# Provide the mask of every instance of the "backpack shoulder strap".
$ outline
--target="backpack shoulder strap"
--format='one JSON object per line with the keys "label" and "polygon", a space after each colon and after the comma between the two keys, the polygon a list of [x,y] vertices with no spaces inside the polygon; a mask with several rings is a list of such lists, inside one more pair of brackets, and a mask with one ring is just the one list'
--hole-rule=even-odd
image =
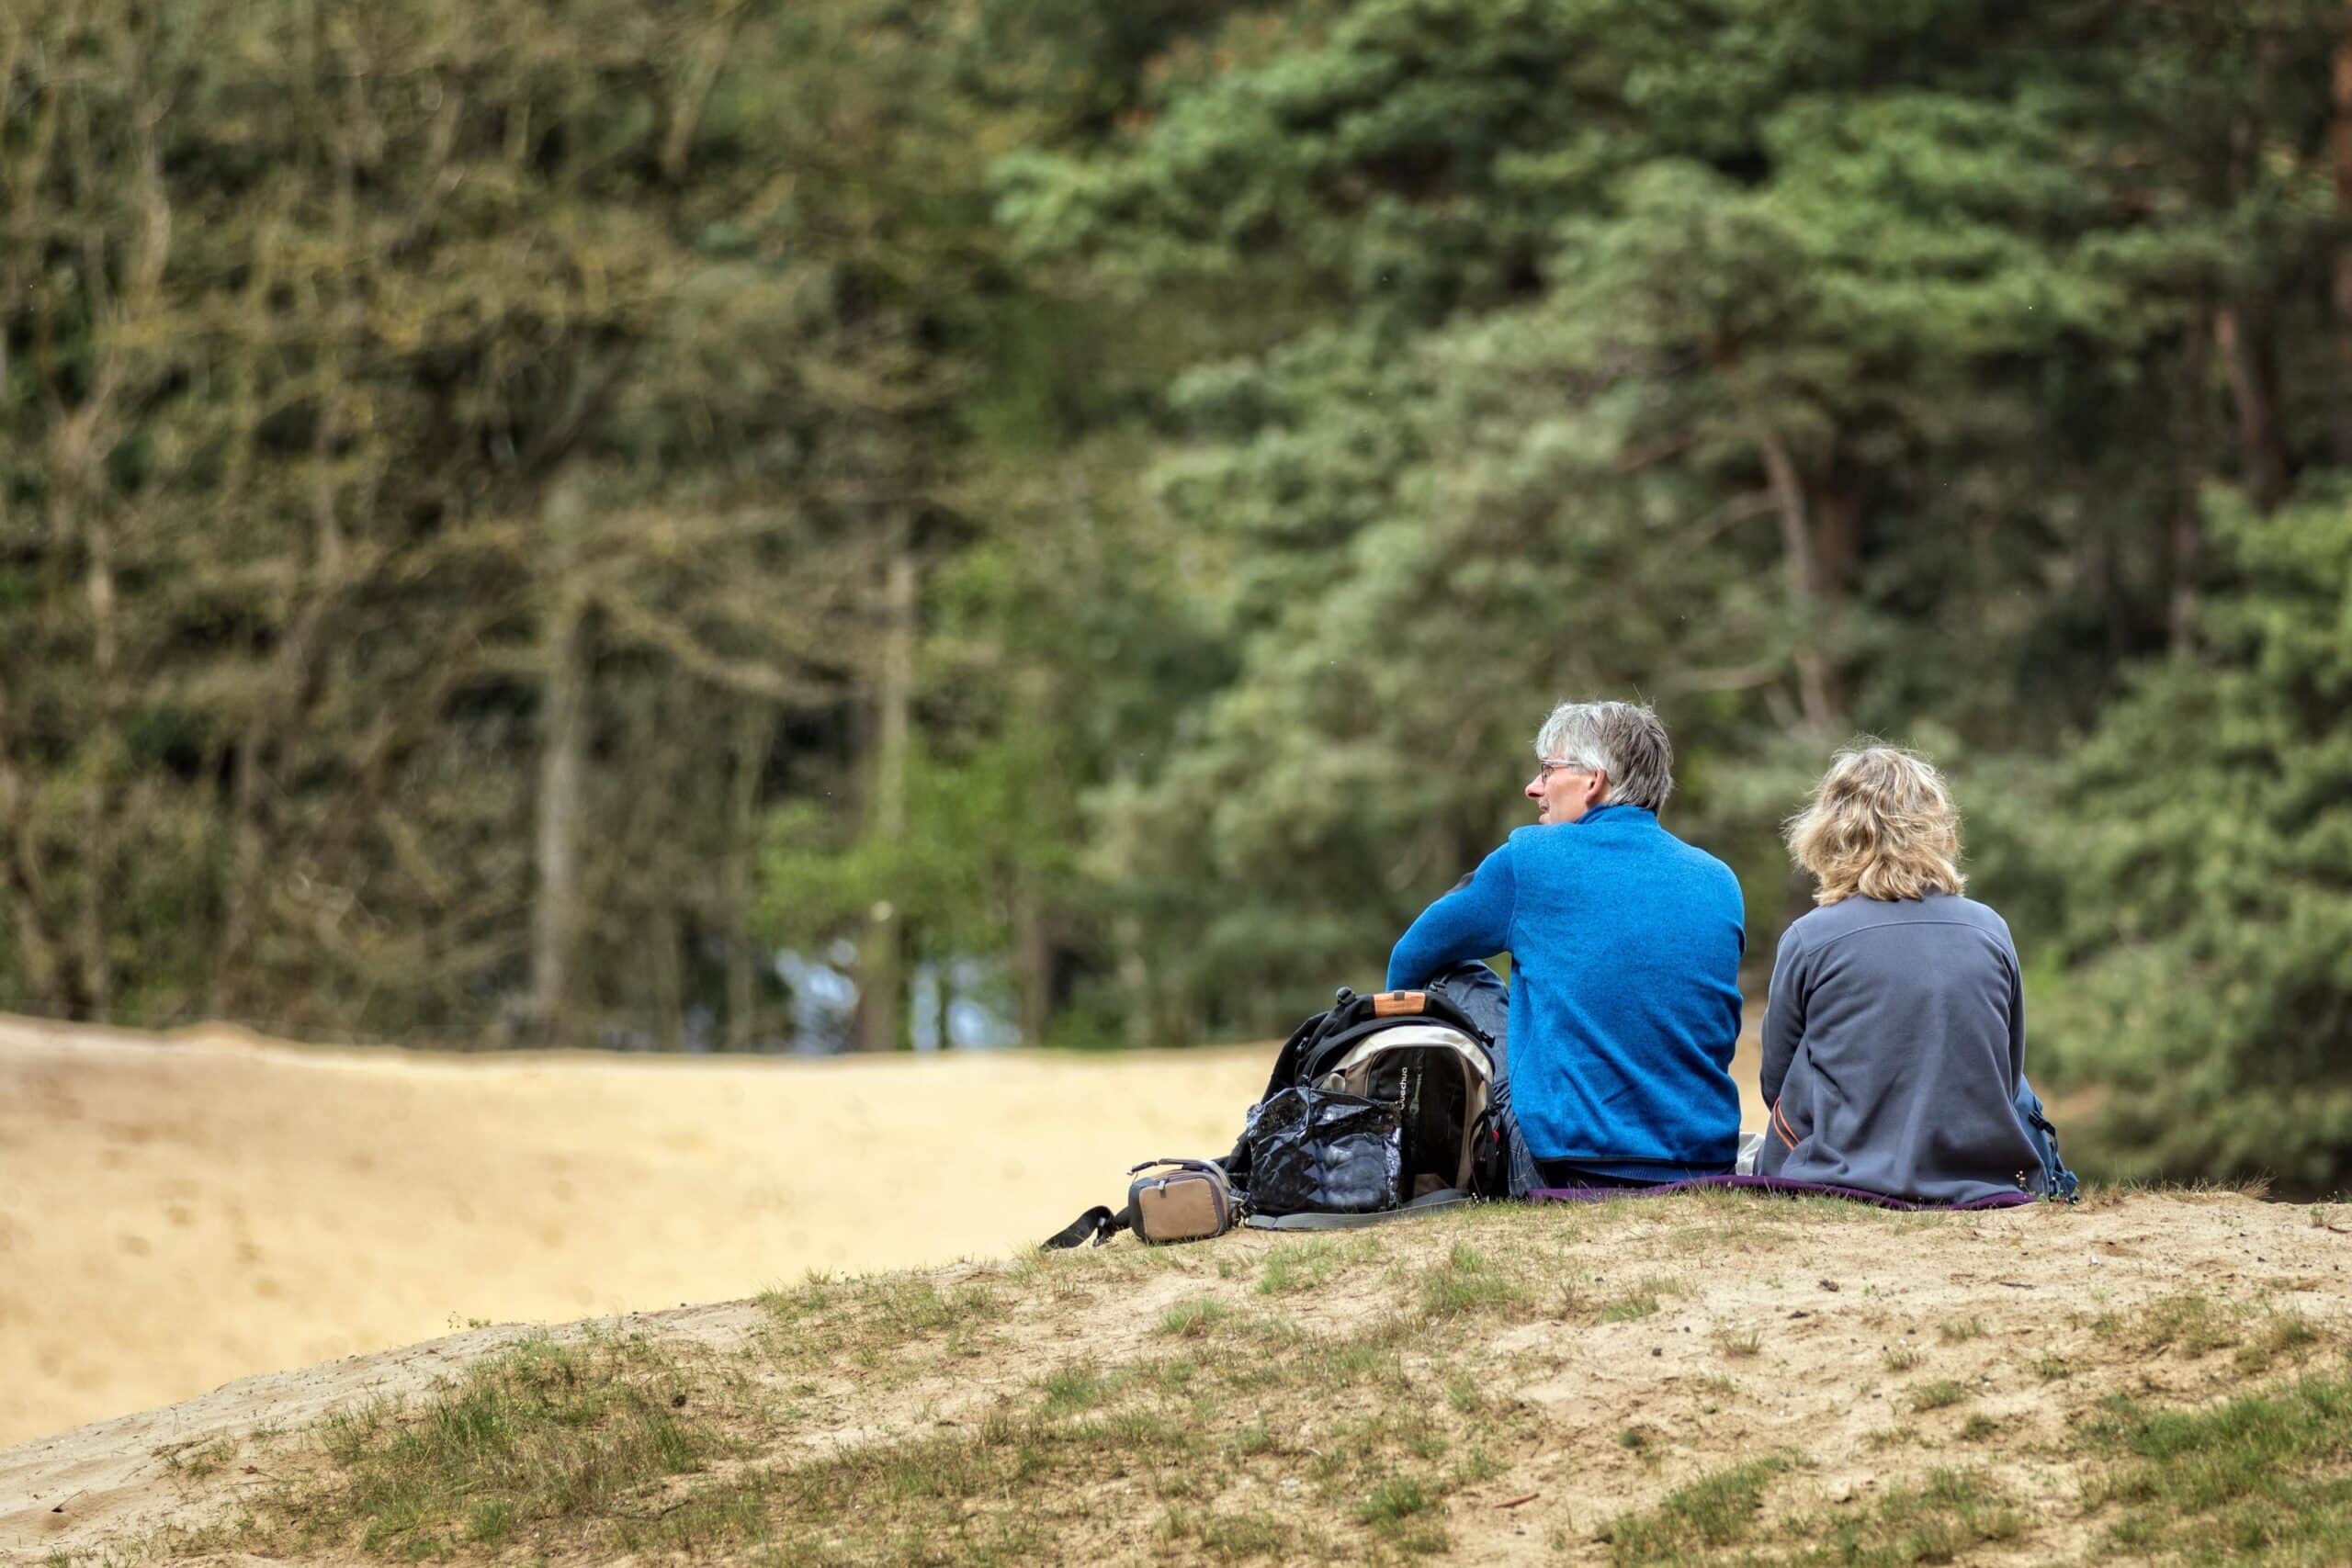
{"label": "backpack shoulder strap", "polygon": [[1135,1218],[1132,1205],[1115,1213],[1106,1206],[1098,1205],[1088,1210],[1069,1224],[1040,1244],[1040,1250],[1066,1250],[1086,1246],[1100,1246],[1121,1231],[1131,1228]]}

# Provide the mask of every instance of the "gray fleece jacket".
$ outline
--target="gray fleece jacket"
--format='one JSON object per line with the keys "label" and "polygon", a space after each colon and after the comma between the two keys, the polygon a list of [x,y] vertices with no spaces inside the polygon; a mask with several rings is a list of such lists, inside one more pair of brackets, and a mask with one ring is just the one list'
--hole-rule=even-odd
{"label": "gray fleece jacket", "polygon": [[2007,924],[1993,910],[1966,897],[1940,893],[1894,902],[1856,897],[1818,908],[1792,924],[1781,941],[1763,1025],[1762,1092],[1772,1112],[1757,1168],[1761,1174],[1851,1187],[1915,1201],[1961,1203],[1999,1191],[2040,1190],[2043,1165],[2014,1106],[2023,1068],[2024,1030],[2018,959]]}

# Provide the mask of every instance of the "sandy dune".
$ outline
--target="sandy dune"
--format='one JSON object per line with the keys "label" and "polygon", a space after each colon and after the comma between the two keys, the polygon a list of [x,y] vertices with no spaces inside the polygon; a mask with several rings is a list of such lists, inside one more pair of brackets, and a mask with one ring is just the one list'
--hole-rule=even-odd
{"label": "sandy dune", "polygon": [[1151,1154],[1215,1152],[1229,1143],[1269,1060],[1264,1047],[1086,1056],[1023,1052],[874,1060],[710,1060],[560,1054],[469,1055],[282,1045],[219,1028],[161,1037],[0,1018],[0,1445],[187,1398],[234,1378],[412,1343],[478,1321],[550,1320],[731,1299],[817,1269],[867,1269],[1004,1255],[1120,1190],[1126,1166]]}
{"label": "sandy dune", "polygon": [[234,1377],[413,1342],[478,1320],[554,1319],[738,1297],[814,1269],[871,1269],[1001,1254],[1110,1195],[1126,1164],[1154,1153],[1214,1152],[1262,1080],[1263,1051],[1171,1053],[1143,1059],[1031,1055],[834,1061],[710,1061],[561,1055],[484,1057],[263,1045],[220,1032],[165,1040],[0,1021],[0,1444],[190,1396]]}
{"label": "sandy dune", "polygon": [[[2119,1393],[2186,1404],[2340,1363],[2352,1326],[2345,1211],[2185,1192],[2103,1195],[2077,1209],[2046,1205],[1975,1215],[1799,1214],[1761,1199],[1629,1201],[1604,1213],[1453,1213],[1371,1234],[1380,1255],[1329,1286],[1270,1299],[1259,1289],[1278,1250],[1331,1245],[1245,1230],[1207,1247],[1065,1261],[1023,1285],[1001,1261],[956,1264],[933,1276],[939,1286],[998,1292],[1006,1315],[953,1351],[934,1334],[779,1368],[753,1303],[695,1306],[554,1328],[559,1340],[616,1329],[725,1364],[708,1388],[793,1386],[793,1419],[757,1422],[762,1464],[786,1467],[826,1447],[970,1431],[992,1412],[1022,1409],[1057,1368],[1114,1366],[1170,1349],[1156,1324],[1177,1303],[1212,1297],[1242,1322],[1281,1314],[1327,1330],[1416,1299],[1417,1283],[1466,1241],[1510,1269],[1578,1282],[1530,1322],[1512,1313],[1451,1320],[1446,1334],[1487,1336],[1482,1359],[1529,1418],[1492,1438],[1498,1473],[1444,1506],[1461,1560],[1530,1564],[1607,1560],[1591,1526],[1742,1458],[1801,1450],[1811,1461],[1789,1488],[1834,1507],[1917,1484],[1938,1465],[1985,1466],[2031,1522],[2027,1538],[1968,1560],[2027,1564],[2092,1560],[2102,1524],[2086,1521],[2080,1496],[2098,1461],[2067,1450],[2080,1423]],[[299,1430],[332,1408],[417,1395],[527,1332],[504,1325],[232,1384],[191,1401],[0,1450],[0,1565],[141,1554],[166,1527],[197,1528],[234,1516],[254,1493],[323,1473],[323,1451]],[[1114,1480],[1057,1540],[1068,1562],[1168,1562],[1147,1473]],[[2212,1344],[2188,1343],[2177,1319],[2136,1315],[2190,1293],[2216,1303]],[[557,1562],[612,1562],[612,1537],[591,1529],[532,1543]],[[1668,1280],[1649,1313],[1603,1314],[1597,1303]],[[2271,1355],[2259,1348],[2264,1314],[2285,1314],[2302,1332]],[[186,1548],[211,1568],[278,1561],[196,1541]],[[380,1562],[345,1547],[305,1543],[304,1562]],[[1963,1396],[1929,1406],[1921,1396],[1939,1379]],[[1299,1525],[1329,1529],[1306,1492]],[[1622,1438],[1634,1423],[1657,1438],[1635,1451]],[[1262,1494],[1236,1494],[1234,1506],[1277,1506]]]}

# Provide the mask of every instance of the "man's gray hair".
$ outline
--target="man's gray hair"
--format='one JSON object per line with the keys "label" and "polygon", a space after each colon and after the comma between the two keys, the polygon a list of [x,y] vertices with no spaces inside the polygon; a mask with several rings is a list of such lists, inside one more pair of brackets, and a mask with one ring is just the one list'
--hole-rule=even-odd
{"label": "man's gray hair", "polygon": [[1631,804],[1658,812],[1672,792],[1672,746],[1664,725],[1647,706],[1615,701],[1562,704],[1550,714],[1539,731],[1535,746],[1539,760],[1563,761],[1606,773],[1608,784],[1602,805]]}

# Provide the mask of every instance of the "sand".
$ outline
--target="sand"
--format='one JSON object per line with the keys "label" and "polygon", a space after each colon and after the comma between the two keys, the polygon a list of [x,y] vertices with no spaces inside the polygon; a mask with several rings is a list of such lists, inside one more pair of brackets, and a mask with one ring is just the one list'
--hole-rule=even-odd
{"label": "sand", "polygon": [[[0,1017],[0,1446],[187,1398],[235,1378],[409,1344],[478,1322],[552,1321],[737,1298],[817,1270],[856,1271],[1005,1256],[1123,1191],[1126,1167],[1151,1155],[1218,1153],[1229,1145],[1272,1058],[1268,1046],[1093,1055],[1008,1052],[864,1059],[708,1059],[564,1053],[467,1055],[290,1045],[221,1028],[159,1036]],[[1752,1055],[1740,1070],[1757,1125]]]}
{"label": "sand", "polygon": [[[1786,1450],[1807,1460],[1781,1490],[1795,1507],[1857,1509],[1956,1463],[1982,1470],[2023,1510],[2027,1533],[1969,1561],[2024,1565],[2095,1558],[2105,1524],[2080,1503],[2102,1461],[2073,1450],[2077,1428],[2120,1394],[2185,1405],[2341,1364],[2352,1337],[2347,1209],[2264,1203],[2233,1193],[2109,1193],[2078,1208],[2047,1205],[1981,1214],[1891,1215],[1860,1209],[1801,1215],[1768,1198],[1627,1200],[1599,1212],[1445,1213],[1370,1233],[1381,1255],[1322,1289],[1270,1299],[1259,1287],[1275,1252],[1331,1243],[1247,1230],[1201,1247],[1061,1259],[1024,1281],[1004,1262],[956,1264],[933,1274],[936,1289],[997,1291],[1009,1306],[960,1347],[920,1335],[810,1365],[775,1363],[760,1306],[745,1301],[560,1326],[554,1337],[641,1335],[779,1393],[789,1384],[792,1420],[757,1423],[758,1465],[785,1466],[839,1445],[967,1435],[994,1413],[1034,1409],[1040,1383],[1057,1370],[1114,1368],[1168,1354],[1164,1313],[1207,1297],[1245,1324],[1278,1314],[1321,1333],[1413,1303],[1418,1281],[1464,1246],[1578,1283],[1534,1310],[1453,1318],[1442,1331],[1482,1337],[1494,1398],[1517,1416],[1488,1415],[1496,1472],[1445,1501],[1442,1517],[1463,1561],[1519,1563],[1608,1561],[1597,1526],[1736,1461]],[[425,1395],[463,1365],[514,1343],[526,1331],[495,1325],[370,1356],[243,1380],[194,1401],[0,1450],[0,1565],[139,1552],[181,1530],[234,1519],[254,1495],[324,1478],[323,1450],[301,1428],[332,1407]],[[1151,1469],[1136,1466],[1053,1538],[1069,1561],[1168,1562]],[[2214,1349],[2150,1332],[2143,1314],[2190,1291],[2245,1315]],[[1225,1507],[1270,1509],[1308,1529],[1335,1528],[1315,1491],[1269,1495],[1245,1474]],[[611,1537],[591,1528],[532,1544],[557,1563],[613,1561]],[[2286,1314],[2305,1337],[2265,1366],[2245,1359],[2263,1340],[2263,1314]],[[1634,1284],[1657,1292],[1654,1312],[1619,1315],[1596,1307]],[[187,1549],[213,1568],[273,1562],[195,1542]],[[367,1562],[348,1543],[310,1542],[303,1562]],[[1922,1398],[1937,1382],[1960,1391],[1957,1402]]]}
{"label": "sand", "polygon": [[1216,1153],[1262,1079],[1264,1052],[1227,1050],[1113,1058],[1032,1054],[876,1060],[709,1061],[561,1054],[492,1057],[262,1045],[215,1032],[167,1041],[0,1022],[0,1444],[182,1399],[236,1377],[406,1344],[478,1321],[554,1320],[741,1296],[815,1269],[866,1269],[1005,1254],[1117,1191],[1125,1166],[1154,1153]]}

